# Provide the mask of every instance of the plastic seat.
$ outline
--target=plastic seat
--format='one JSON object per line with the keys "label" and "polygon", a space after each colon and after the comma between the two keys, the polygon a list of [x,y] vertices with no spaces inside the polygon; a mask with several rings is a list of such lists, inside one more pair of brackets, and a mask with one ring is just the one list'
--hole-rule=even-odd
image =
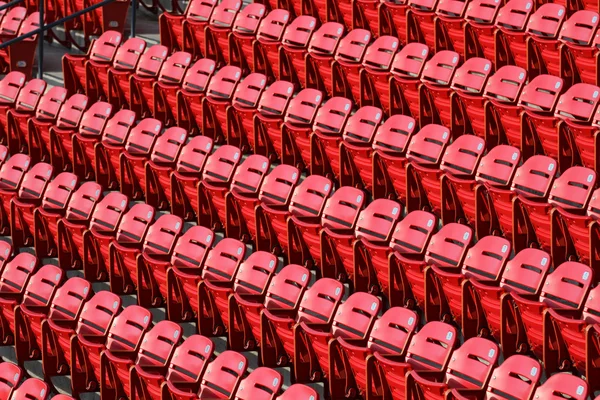
{"label": "plastic seat", "polygon": [[0,169],[0,198],[3,202],[0,206],[0,232],[4,235],[9,234],[10,230],[11,210],[10,206],[11,200],[17,196],[24,177],[30,166],[30,158],[26,155],[22,154],[18,154],[13,156],[4,163]]}
{"label": "plastic seat", "polygon": [[130,76],[132,76],[136,70],[142,55],[146,49],[147,45],[145,40],[138,38],[130,38],[117,49],[112,65],[107,72],[107,77],[108,81],[107,88],[107,100],[117,109],[121,108],[129,104]]}
{"label": "plastic seat", "polygon": [[305,67],[306,75],[306,87],[318,90],[332,96],[333,90],[333,83],[331,73],[332,67],[338,47],[343,37],[344,31],[344,26],[337,22],[326,22],[319,27],[314,33],[309,44]]}
{"label": "plastic seat", "polygon": [[[115,319],[108,332],[106,343],[106,350],[100,354],[100,391],[102,396],[108,398],[118,398],[122,396],[130,397],[131,393],[130,370],[133,365],[137,365],[139,360],[143,364],[143,357],[136,361],[136,357],[147,348],[148,342],[142,343],[149,336],[152,340],[152,335],[148,335],[152,330],[152,315],[148,309],[133,305],[124,309]],[[157,333],[165,329],[170,329],[174,324],[168,321],[157,324]],[[153,350],[158,351],[159,343],[154,343]]]}
{"label": "plastic seat", "polygon": [[266,7],[264,4],[254,3],[243,9],[239,12],[232,26],[232,31],[228,41],[227,48],[229,60],[229,65],[237,66],[244,71],[254,71],[253,44],[261,22],[266,15]]}
{"label": "plastic seat", "polygon": [[196,214],[199,209],[198,204],[197,186],[206,162],[213,149],[213,140],[204,136],[195,136],[182,148],[176,164],[175,170],[171,175],[171,192],[170,196],[171,200],[171,212],[185,220],[191,220],[196,219]]}
{"label": "plastic seat", "polygon": [[[224,145],[219,148],[207,159],[205,168],[202,175],[202,180],[198,187],[198,208],[197,212],[199,225],[213,227],[215,230],[226,225],[225,198],[228,193],[234,177],[234,172],[237,168],[240,161],[240,150],[234,146]],[[248,158],[262,158],[262,156],[254,155]],[[245,162],[254,163],[250,160],[245,160]]]}
{"label": "plastic seat", "polygon": [[229,64],[230,59],[229,54],[229,36],[232,31],[232,27],[237,16],[242,6],[242,2],[238,0],[225,0],[218,4],[211,15],[208,26],[205,30],[205,35],[206,51],[205,56],[216,61],[218,65]]}
{"label": "plastic seat", "polygon": [[[144,198],[145,195],[146,183],[145,165],[150,157],[159,136],[168,134],[162,131],[163,127],[161,122],[157,119],[147,118],[139,122],[136,126],[132,128],[125,143],[124,151],[121,152],[119,160],[119,183],[120,191],[131,199],[135,200]],[[175,128],[169,131],[170,135],[174,133],[177,141],[180,137],[179,130]]]}
{"label": "plastic seat", "polygon": [[[194,52],[192,54],[195,60],[199,58],[204,54],[204,29],[207,25],[218,1],[206,0],[193,0],[188,4],[184,13],[165,12],[160,14],[158,19],[159,23],[160,43],[164,45],[172,52],[184,50],[185,47]],[[193,32],[202,40],[197,40],[195,35],[186,36]]]}
{"label": "plastic seat", "polygon": [[36,378],[28,378],[17,388],[13,392],[11,396],[11,400],[23,400],[27,399],[36,400],[45,400],[49,398],[50,390],[48,384],[41,380]]}
{"label": "plastic seat", "polygon": [[[0,70],[5,74],[12,71],[23,73],[26,77],[31,77],[38,40],[38,36],[34,35],[20,41],[20,46],[10,46],[0,51]],[[26,8],[17,6],[12,8],[8,11],[0,24],[0,35],[2,35],[4,41],[15,38],[29,33],[39,28],[40,15],[36,12],[28,14]]]}
{"label": "plastic seat", "polygon": [[247,368],[247,360],[242,354],[231,351],[224,351],[210,364],[202,379],[200,390],[198,393],[201,398],[227,399],[233,396],[237,389]]}
{"label": "plastic seat", "polygon": [[[107,101],[109,92],[108,87],[108,72],[114,61],[116,54],[121,46],[122,36],[119,32],[111,31],[107,31],[101,35],[101,38],[94,42],[89,55],[88,61],[85,65],[85,92],[91,102],[103,101]],[[101,42],[102,37],[107,38]]]}
{"label": "plastic seat", "polygon": [[598,52],[596,46],[593,42],[597,42],[596,31],[600,22],[599,19],[598,10],[594,11],[581,10],[576,12],[564,23],[560,33],[560,40],[562,43],[560,54],[560,70],[561,76],[566,78],[565,84],[569,87],[577,83],[584,83],[597,85],[597,62],[596,60]]}
{"label": "plastic seat", "polygon": [[367,49],[363,61],[363,68],[360,73],[360,105],[363,106],[369,105],[381,108],[387,116],[390,112],[389,78],[390,80],[392,62],[396,53],[399,48],[399,41],[396,37],[388,36],[381,36],[374,41]]}
{"label": "plastic seat", "polygon": [[380,4],[378,12],[379,22],[378,30],[380,35],[388,35],[396,37],[399,39],[402,46],[406,46],[408,44],[407,19],[406,15],[409,8],[408,2],[403,0],[399,1],[391,0],[380,1]]}
{"label": "plastic seat", "polygon": [[297,17],[287,26],[282,38],[281,45],[279,49],[279,70],[278,79],[289,81],[302,87],[306,87],[306,70],[305,59],[308,52],[308,47],[313,33],[316,27],[316,18],[306,15],[302,15]]}
{"label": "plastic seat", "polygon": [[153,116],[162,122],[166,126],[171,126],[175,124],[177,115],[177,93],[181,86],[186,73],[191,63],[191,54],[184,52],[176,52],[166,59],[160,71],[157,81],[153,84],[152,106]]}
{"label": "plastic seat", "polygon": [[[441,175],[440,162],[446,151],[450,152],[450,149],[469,149],[469,143],[462,137],[450,144],[450,131],[442,125],[430,124],[422,128],[417,134],[412,137],[405,156],[409,161],[406,170],[406,188],[407,192],[406,207],[408,212],[428,207],[436,216],[441,216]],[[484,150],[480,149],[477,153],[481,154]]]}
{"label": "plastic seat", "polygon": [[176,164],[178,160],[182,150],[185,146],[188,138],[187,132],[183,129],[178,127],[171,127],[158,137],[150,155],[150,159],[145,165],[145,182],[146,186],[144,190],[146,202],[159,210],[163,210],[170,209],[172,192],[172,182],[171,175],[176,168]]}
{"label": "plastic seat", "polygon": [[586,399],[588,395],[588,384],[580,378],[569,374],[557,374],[548,378],[545,383],[538,387],[532,397],[540,396],[539,398],[557,399],[569,396],[574,399],[581,400]]}
{"label": "plastic seat", "polygon": [[2,362],[0,365],[0,378],[1,376],[0,394],[1,398],[6,400],[10,399],[12,394],[15,389],[19,384],[23,373],[20,367],[12,363],[8,362]]}
{"label": "plastic seat", "polygon": [[259,367],[252,371],[246,378],[242,380],[235,396],[235,400],[248,400],[252,399],[261,400],[274,400],[280,391],[283,383],[281,374],[275,370],[263,367]]}
{"label": "plastic seat", "polygon": [[58,221],[64,216],[72,195],[78,185],[78,180],[76,176],[70,173],[65,172],[60,174],[49,183],[43,196],[41,206],[36,208],[33,215],[34,219],[33,229],[34,241],[34,245],[37,257],[56,257],[58,254]]}
{"label": "plastic seat", "polygon": [[466,2],[451,0],[440,0],[437,5],[436,12],[437,17],[434,22],[435,36],[435,51],[450,50],[464,56],[465,50],[464,28],[463,24],[470,2]]}
{"label": "plastic seat", "polygon": [[232,98],[241,79],[241,72],[240,68],[232,66],[226,66],[219,70],[211,80],[207,87],[206,96],[202,101],[202,134],[211,138],[217,143],[221,143],[225,141],[225,136],[227,129],[227,109],[232,105]]}
{"label": "plastic seat", "polygon": [[28,122],[31,117],[35,115],[37,108],[46,89],[46,82],[39,79],[32,79],[25,84],[19,94],[13,107],[9,106],[6,116],[6,128],[0,122],[0,135],[6,135],[6,140],[4,143],[11,154],[23,153],[24,154],[28,152]]}
{"label": "plastic seat", "polygon": [[534,78],[543,74],[549,74],[557,77],[560,76],[560,54],[561,43],[558,39],[566,20],[567,14],[565,6],[558,4],[547,3],[549,4],[542,4],[531,16],[527,25],[526,31],[529,37],[527,41],[527,49],[528,53],[527,58],[528,65],[527,69],[530,77]]}
{"label": "plastic seat", "polygon": [[21,96],[21,89],[25,87],[25,77],[22,73],[14,71],[16,72],[9,72],[0,82],[0,108],[3,112],[0,118],[0,143],[5,146],[9,146],[8,125],[8,118],[7,113],[10,110],[15,109],[17,105],[17,98]]}
{"label": "plastic seat", "polygon": [[516,398],[531,398],[541,377],[542,372],[540,364],[532,358],[521,355],[515,355],[506,359],[499,367],[495,368],[492,374],[492,378],[486,389],[485,400],[492,400],[498,398],[498,395],[504,395],[513,396]]}
{"label": "plastic seat", "polygon": [[390,83],[390,115],[401,114],[412,117],[418,124],[420,120],[420,93],[421,79],[425,64],[429,56],[429,49],[426,45],[419,43],[409,43],[396,54],[391,67],[392,77]]}
{"label": "plastic seat", "polygon": [[98,102],[91,105],[82,116],[78,132],[72,137],[73,167],[73,171],[82,179],[91,180],[95,179],[95,151],[96,146],[101,140],[103,131],[112,115],[112,104],[104,102]]}
{"label": "plastic seat", "polygon": [[[139,118],[149,117],[152,113],[154,98],[153,86],[157,79],[162,68],[168,57],[168,50],[165,46],[159,45],[154,45],[146,50],[139,58],[135,72],[129,80],[130,84],[129,86],[127,107],[136,113]],[[184,57],[188,57],[187,53]]]}
{"label": "plastic seat", "polygon": [[150,227],[154,221],[155,213],[155,209],[149,205],[141,203],[133,205],[122,217],[117,229],[115,240],[111,241],[109,245],[108,271],[111,290],[114,293],[131,293],[136,289],[135,284],[137,280],[137,257],[141,253],[143,244]]}
{"label": "plastic seat", "polygon": [[267,156],[271,159],[281,158],[283,149],[281,129],[287,109],[293,96],[294,86],[292,83],[284,81],[276,81],[267,88],[263,94],[258,105],[258,113],[254,118],[253,141],[254,153]]}
{"label": "plastic seat", "polygon": [[425,68],[422,74],[421,79],[422,84],[419,89],[419,122],[421,127],[431,124],[440,124],[446,126],[451,126],[450,100],[451,90],[451,84],[460,58],[458,53],[450,51],[442,51],[435,54],[430,60],[425,63]]}
{"label": "plastic seat", "polygon": [[406,152],[415,128],[415,120],[409,116],[403,115],[394,115],[381,124],[378,129],[373,140],[373,158],[372,163],[373,167],[372,188],[374,198],[392,197],[405,205],[407,196],[406,187],[406,166],[408,163],[406,156]]}
{"label": "plastic seat", "polygon": [[407,41],[408,43],[412,42],[425,43],[430,49],[435,49],[435,20],[436,16],[435,12],[438,5],[438,0],[409,0],[408,2],[409,8],[406,16],[408,36]]}
{"label": "plastic seat", "polygon": [[176,107],[177,109],[177,126],[187,130],[192,135],[196,135],[200,134],[202,126],[202,101],[206,94],[206,90],[215,70],[215,61],[207,59],[200,59],[188,69],[183,81],[181,88],[177,93]]}
{"label": "plastic seat", "polygon": [[354,29],[341,39],[337,48],[331,70],[331,76],[333,88],[332,93],[333,96],[343,96],[349,98],[355,103],[360,103],[360,73],[367,48],[372,38],[371,32],[363,29]]}
{"label": "plastic seat", "polygon": [[530,0],[511,0],[501,7],[496,20],[497,34],[495,46],[496,55],[495,60],[496,69],[508,65],[514,65],[521,68],[527,68],[527,46],[526,42],[528,37],[526,29],[530,16],[534,10],[535,4]]}
{"label": "plastic seat", "polygon": [[241,149],[243,153],[253,150],[255,145],[254,140],[254,120],[255,116],[258,112],[258,106],[267,84],[267,79],[265,75],[257,73],[247,75],[239,84],[236,91],[233,95],[231,106],[227,108],[226,140],[227,144],[235,146]]}
{"label": "plastic seat", "polygon": [[66,99],[67,93],[66,89],[59,87],[53,87],[42,96],[39,102],[34,118],[30,118],[27,125],[27,146],[32,162],[50,161],[49,144],[49,134],[50,129],[55,123],[59,112]]}
{"label": "plastic seat", "polygon": [[67,207],[64,217],[57,222],[57,236],[58,258],[59,266],[65,270],[82,268],[84,255],[83,250],[83,235],[88,229],[91,217],[97,204],[102,197],[102,191],[100,186],[95,182],[84,182],[72,195]]}
{"label": "plastic seat", "polygon": [[283,9],[272,9],[261,22],[256,35],[256,39],[253,43],[253,59],[252,63],[254,67],[253,72],[264,74],[270,80],[279,80],[279,47],[290,19],[290,11]]}

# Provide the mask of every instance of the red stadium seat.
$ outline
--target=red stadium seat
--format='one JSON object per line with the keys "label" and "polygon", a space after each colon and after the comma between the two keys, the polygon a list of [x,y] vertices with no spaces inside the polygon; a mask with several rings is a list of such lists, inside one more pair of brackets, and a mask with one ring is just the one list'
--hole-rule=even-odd
{"label": "red stadium seat", "polygon": [[191,54],[184,52],[178,52],[173,54],[166,60],[161,69],[157,80],[153,86],[153,94],[152,115],[166,126],[171,126],[175,124],[177,115],[177,93],[181,86],[187,70],[190,66],[191,60]]}
{"label": "red stadium seat", "polygon": [[486,390],[486,398],[490,400],[496,398],[496,394],[501,393],[512,397],[530,399],[533,394],[541,377],[542,373],[540,364],[532,358],[521,355],[514,355],[514,356],[506,358],[500,366],[495,368],[492,374],[493,379],[490,380]]}
{"label": "red stadium seat", "polygon": [[290,11],[282,9],[274,9],[268,13],[266,17],[261,21],[256,35],[256,39],[253,43],[253,72],[260,73],[264,75],[271,81],[280,79],[279,74],[279,47],[290,19]]}
{"label": "red stadium seat", "polygon": [[438,0],[409,0],[408,5],[410,6],[406,16],[408,36],[407,43],[416,42],[426,44],[430,49],[435,49],[435,22],[436,16],[435,12],[438,5]]}
{"label": "red stadium seat", "polygon": [[[24,153],[28,153],[28,122],[31,117],[35,115],[38,106],[46,88],[47,83],[39,79],[33,79],[26,83],[19,93],[13,108],[8,109],[6,116],[6,139],[5,144],[8,148],[11,154]],[[3,131],[3,122],[0,126],[0,140],[2,140],[4,135]]]}
{"label": "red stadium seat", "polygon": [[366,50],[371,40],[372,36],[369,31],[362,29],[354,29],[341,39],[335,53],[335,59],[331,67],[332,91],[332,96],[343,96],[353,100],[355,104],[360,102],[360,73]]}
{"label": "red stadium seat", "polygon": [[332,66],[334,62],[339,43],[341,42],[344,32],[344,26],[336,22],[327,22],[314,32],[309,44],[305,67],[306,75],[305,79],[307,88],[312,88],[328,94],[328,96],[332,96],[333,90],[333,83],[331,73]]}
{"label": "red stadium seat", "polygon": [[[85,65],[85,93],[92,102],[103,101],[108,101],[108,71],[113,64],[116,55],[119,50],[121,44],[122,36],[119,32],[111,31],[107,31],[96,41],[93,44],[90,51],[88,61]],[[124,46],[129,44],[125,42]],[[105,40],[100,40],[105,37]]]}
{"label": "red stadium seat", "polygon": [[184,78],[181,88],[177,93],[176,107],[177,111],[177,121],[176,125],[188,131],[192,135],[197,135],[201,133],[202,125],[202,105],[206,90],[215,70],[215,61],[207,59],[200,59],[193,65],[188,70]]}
{"label": "red stadium seat", "polygon": [[527,25],[526,32],[529,37],[527,40],[527,49],[528,53],[527,57],[528,65],[527,69],[530,77],[533,78],[543,74],[549,74],[557,77],[560,76],[560,53],[561,43],[558,39],[567,16],[566,10],[564,6],[560,4],[547,3],[540,6],[531,16]]}
{"label": "red stadium seat", "polygon": [[45,131],[42,137],[46,150],[50,155],[50,162],[57,171],[73,171],[73,147],[72,136],[79,128],[84,113],[89,105],[88,99],[85,95],[77,94],[67,99],[58,113],[55,125],[51,127],[48,132],[48,138]]}
{"label": "red stadium seat", "polygon": [[28,399],[35,400],[45,400],[49,398],[50,392],[50,388],[47,383],[39,379],[35,378],[28,378],[17,388],[13,392],[11,396],[11,400],[24,400]]}
{"label": "red stadium seat", "polygon": [[588,398],[588,385],[586,381],[573,375],[568,374],[564,374],[557,374],[550,377],[546,380],[546,382],[537,388],[533,396],[535,398],[541,398],[556,399],[568,397],[578,400],[583,400]]}
{"label": "red stadium seat", "polygon": [[279,67],[278,79],[289,81],[301,87],[306,87],[306,70],[305,59],[308,52],[308,47],[313,33],[316,28],[316,19],[311,16],[303,15],[295,18],[286,29],[282,38],[282,43],[279,49]]}
{"label": "red stadium seat", "polygon": [[381,108],[387,116],[390,112],[389,79],[391,75],[390,69],[396,52],[399,48],[399,42],[397,38],[392,36],[381,36],[372,43],[367,49],[363,61],[363,68],[360,73],[360,105],[363,106],[369,105]]}
{"label": "red stadium seat", "polygon": [[419,121],[421,128],[429,124],[440,124],[449,127],[451,126],[450,97],[452,81],[459,62],[460,57],[457,52],[447,51],[442,51],[435,54],[430,60],[425,63],[425,68],[422,74],[421,79],[422,84],[419,89]]}
{"label": "red stadium seat", "polygon": [[66,98],[66,89],[59,87],[53,87],[44,94],[40,100],[36,111],[35,118],[30,118],[27,127],[27,144],[32,162],[46,161],[50,161],[50,155],[48,151],[49,135],[49,130],[54,124],[61,108]]}
{"label": "red stadium seat", "polygon": [[261,22],[266,14],[266,5],[258,3],[252,3],[239,12],[232,26],[232,31],[229,37],[227,45],[228,48],[223,50],[228,52],[229,65],[237,66],[245,72],[250,71],[254,71],[253,54],[253,44]]}
{"label": "red stadium seat", "polygon": [[600,17],[597,10],[595,11],[582,10],[575,13],[564,23],[560,33],[560,41],[562,44],[560,54],[560,76],[565,78],[566,84],[569,87],[577,83],[585,83],[593,85],[598,85],[597,70],[597,53],[594,42],[598,40],[595,33],[600,23]]}
{"label": "red stadium seat", "polygon": [[218,144],[224,142],[227,129],[227,109],[232,105],[232,98],[241,79],[241,72],[240,68],[232,66],[225,66],[218,71],[211,80],[207,87],[206,96],[202,101],[202,134],[211,138]]}
{"label": "red stadium seat", "polygon": [[[159,45],[154,45],[146,50],[139,58],[135,72],[129,80],[128,96],[126,107],[134,111],[139,118],[144,118],[152,115],[153,99],[153,84],[158,78],[161,70],[168,57],[168,50],[165,46]],[[189,53],[175,53],[178,54],[183,54],[185,58],[189,58]]]}
{"label": "red stadium seat", "polygon": [[247,369],[247,360],[242,354],[231,351],[224,351],[213,361],[209,365],[202,379],[199,394],[200,398],[227,399],[233,397]]}
{"label": "red stadium seat", "polygon": [[130,77],[136,71],[140,59],[146,48],[147,44],[143,39],[137,38],[130,38],[117,49],[112,65],[107,72],[107,80],[108,78],[107,90],[108,102],[112,104],[117,109],[129,104]]}
{"label": "red stadium seat", "polygon": [[235,396],[236,400],[274,400],[282,388],[283,383],[281,374],[275,370],[263,367],[258,367],[242,380]]}
{"label": "red stadium seat", "polygon": [[241,0],[224,0],[216,6],[209,20],[209,24],[204,33],[205,37],[206,52],[204,53],[207,58],[215,60],[218,65],[229,64],[229,36],[232,31],[232,27],[237,16],[242,6]]}
{"label": "red stadium seat", "polygon": [[497,30],[495,48],[496,53],[495,60],[496,69],[508,65],[513,65],[523,68],[527,68],[527,37],[526,28],[531,14],[534,10],[535,4],[529,0],[510,0],[504,6],[500,8],[496,21]]}
{"label": "red stadium seat", "polygon": [[9,362],[2,362],[0,365],[0,398],[6,400],[10,399],[12,394],[16,387],[18,387],[23,375],[23,372],[20,367],[16,365]]}
{"label": "red stadium seat", "polygon": [[440,0],[437,5],[436,12],[437,17],[434,22],[435,36],[435,51],[449,50],[454,51],[465,58],[464,20],[470,2],[466,2],[450,0]]}
{"label": "red stadium seat", "polygon": [[276,81],[267,88],[263,94],[258,105],[258,112],[254,118],[253,141],[250,145],[254,148],[254,153],[267,156],[271,159],[281,158],[283,145],[281,131],[288,106],[293,95],[294,87],[292,83],[284,81]]}
{"label": "red stadium seat", "polygon": [[[19,72],[23,73],[26,77],[31,77],[34,63],[38,40],[38,35],[34,35],[20,41],[18,46],[13,45],[1,50],[0,51],[0,72],[7,73],[11,71]],[[27,15],[27,10],[23,7],[14,7],[7,12],[0,25],[0,34],[4,41],[13,38],[27,34],[39,28],[40,15],[36,12]]]}
{"label": "red stadium seat", "polygon": [[[194,33],[198,36],[199,39],[191,49],[195,60],[201,57],[205,53],[204,34],[204,29],[207,25],[217,2],[216,0],[195,0],[189,2],[184,14],[168,12],[161,13],[158,20],[159,24],[160,39],[160,43],[168,48],[171,52],[184,50],[193,44],[188,41],[195,40]],[[188,29],[187,33],[184,31]]]}
{"label": "red stadium seat", "polygon": [[0,170],[0,197],[1,201],[0,208],[0,233],[6,235],[10,233],[11,209],[11,200],[17,196],[24,177],[30,166],[30,158],[26,155],[22,154],[18,154],[13,156],[3,164]]}
{"label": "red stadium seat", "polygon": [[14,109],[18,106],[17,100],[20,96],[21,90],[26,86],[24,73],[16,72],[9,72],[0,82],[0,110],[2,110],[2,115],[0,118],[0,143],[5,146],[9,146],[8,123],[7,111]]}
{"label": "red stadium seat", "polygon": [[397,37],[399,39],[402,46],[406,46],[408,44],[407,19],[406,15],[409,8],[409,5],[407,1],[401,1],[385,0],[380,2],[379,11],[378,9],[379,22],[378,31],[379,35],[388,35]]}

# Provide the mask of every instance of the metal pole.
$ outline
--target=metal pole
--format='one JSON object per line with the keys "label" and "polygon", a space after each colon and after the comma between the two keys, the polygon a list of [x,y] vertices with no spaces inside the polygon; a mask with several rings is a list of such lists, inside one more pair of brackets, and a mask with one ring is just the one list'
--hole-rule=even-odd
{"label": "metal pole", "polygon": [[131,28],[130,37],[134,38],[136,34],[136,22],[137,6],[138,0],[131,0],[131,25],[130,30]]}
{"label": "metal pole", "polygon": [[7,9],[11,7],[24,1],[25,0],[14,0],[6,4],[4,4],[0,6],[0,11],[6,10]]}
{"label": "metal pole", "polygon": [[[44,49],[44,35],[45,34],[41,33],[38,38],[38,78],[43,80],[43,71]],[[39,4],[39,24],[40,28],[44,27],[44,4],[45,0],[38,0]]]}

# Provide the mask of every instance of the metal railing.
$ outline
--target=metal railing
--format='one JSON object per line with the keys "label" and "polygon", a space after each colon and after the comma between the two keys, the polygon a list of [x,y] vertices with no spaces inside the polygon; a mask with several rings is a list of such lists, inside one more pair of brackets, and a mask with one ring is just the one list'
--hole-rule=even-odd
{"label": "metal railing", "polygon": [[[98,3],[92,5],[74,13],[47,24],[45,24],[44,17],[44,4],[45,0],[39,0],[39,28],[1,43],[0,44],[0,50],[4,49],[10,46],[18,43],[24,40],[45,32],[51,29],[99,8],[119,0],[104,0]],[[43,57],[44,53],[43,36],[38,39],[38,78],[43,80]],[[130,37],[135,37],[137,6],[137,0],[131,0],[131,11],[130,15],[131,19],[130,33]],[[4,5],[0,6],[0,11],[7,9],[26,0],[14,0]]]}

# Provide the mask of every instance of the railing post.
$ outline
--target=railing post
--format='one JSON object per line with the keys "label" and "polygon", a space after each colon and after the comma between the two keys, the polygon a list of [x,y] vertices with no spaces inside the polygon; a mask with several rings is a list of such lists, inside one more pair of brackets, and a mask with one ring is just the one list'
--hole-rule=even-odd
{"label": "railing post", "polygon": [[130,30],[131,28],[130,37],[134,39],[136,32],[136,22],[137,6],[138,0],[131,0],[131,23]]}
{"label": "railing post", "polygon": [[[38,36],[38,78],[43,80],[43,76],[44,42],[44,32],[41,32]],[[45,0],[38,0],[39,4],[39,24],[40,28],[43,28],[45,23],[44,12],[44,4]]]}

